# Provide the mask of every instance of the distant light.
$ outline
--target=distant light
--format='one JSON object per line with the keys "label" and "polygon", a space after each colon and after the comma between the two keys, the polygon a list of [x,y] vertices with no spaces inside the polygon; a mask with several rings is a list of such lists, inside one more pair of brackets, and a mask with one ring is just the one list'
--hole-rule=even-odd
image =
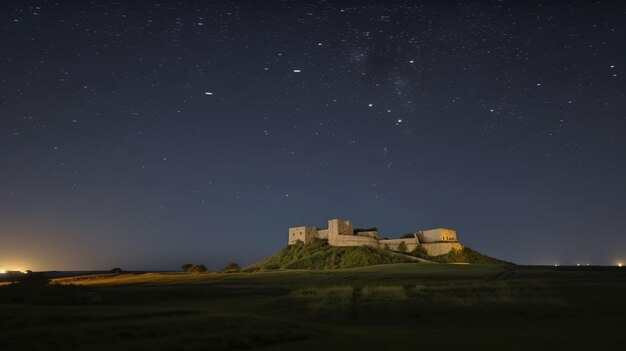
{"label": "distant light", "polygon": [[301,70],[299,69],[295,69],[294,68],[293,73],[301,73]]}
{"label": "distant light", "polygon": [[580,264],[577,264],[577,266],[580,266]]}
{"label": "distant light", "polygon": [[3,268],[1,269],[0,270],[0,274],[6,274],[10,272],[18,272],[26,274],[29,271],[22,269],[10,269],[8,270]]}
{"label": "distant light", "polygon": [[409,63],[412,64],[416,61],[413,60],[410,60]]}
{"label": "distant light", "polygon": [[207,92],[209,91],[205,92],[205,95],[213,95],[213,92]]}
{"label": "distant light", "polygon": [[617,267],[622,267],[623,266],[623,262],[622,264],[621,262],[617,264],[619,266]]}
{"label": "distant light", "polygon": [[373,107],[373,105],[374,104],[370,103],[369,102],[368,107]]}

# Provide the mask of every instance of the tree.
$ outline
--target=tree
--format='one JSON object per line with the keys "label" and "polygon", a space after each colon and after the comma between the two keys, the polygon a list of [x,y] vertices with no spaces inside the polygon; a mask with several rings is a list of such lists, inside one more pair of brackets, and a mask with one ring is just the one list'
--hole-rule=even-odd
{"label": "tree", "polygon": [[222,270],[224,272],[238,272],[242,269],[241,268],[236,262],[230,262],[232,263],[228,263]]}
{"label": "tree", "polygon": [[120,274],[124,271],[120,268],[117,267],[112,269],[108,272],[115,274]]}
{"label": "tree", "polygon": [[400,241],[402,242],[398,245],[398,251],[402,252],[406,252],[408,250],[407,246],[404,241]]}
{"label": "tree", "polygon": [[188,273],[199,273],[206,272],[207,270],[206,266],[201,264],[185,264],[181,266],[182,271]]}
{"label": "tree", "polygon": [[202,273],[207,271],[207,269],[205,265],[201,264],[197,265],[193,265],[191,271],[194,273]]}

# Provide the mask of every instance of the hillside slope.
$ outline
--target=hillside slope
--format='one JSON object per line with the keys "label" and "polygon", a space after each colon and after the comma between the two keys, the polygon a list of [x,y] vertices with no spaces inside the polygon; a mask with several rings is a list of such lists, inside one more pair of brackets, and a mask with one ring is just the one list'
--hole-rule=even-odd
{"label": "hillside slope", "polygon": [[511,263],[484,255],[468,247],[439,256],[428,256],[424,250],[417,249],[409,254],[404,254],[367,246],[341,247],[330,246],[326,241],[317,239],[307,244],[300,242],[294,245],[289,245],[270,257],[246,267],[244,271],[251,271],[281,269],[317,269],[321,270],[328,269],[349,268],[383,264],[419,262],[428,263],[459,263],[482,264],[511,264]]}
{"label": "hillside slope", "polygon": [[437,263],[455,263],[478,264],[513,264],[513,263],[490,257],[468,247],[464,247],[460,250],[453,250],[446,254],[437,256],[429,256],[423,248],[419,247],[412,252],[411,255],[425,259]]}
{"label": "hillside slope", "polygon": [[268,258],[253,264],[245,268],[245,271],[250,271],[274,269],[333,269],[358,267],[381,264],[396,263],[423,262],[426,260],[404,254],[396,253],[381,249],[366,246],[350,247],[337,247],[331,246],[323,240],[316,239],[312,242],[307,244],[299,243],[285,247],[276,254]]}

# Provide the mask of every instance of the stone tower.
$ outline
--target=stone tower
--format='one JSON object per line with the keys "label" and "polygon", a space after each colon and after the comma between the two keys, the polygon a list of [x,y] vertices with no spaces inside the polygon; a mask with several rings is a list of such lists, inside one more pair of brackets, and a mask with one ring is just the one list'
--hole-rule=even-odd
{"label": "stone tower", "polygon": [[352,222],[348,220],[332,219],[328,221],[328,239],[331,243],[339,239],[338,236],[341,235],[353,235],[354,231]]}

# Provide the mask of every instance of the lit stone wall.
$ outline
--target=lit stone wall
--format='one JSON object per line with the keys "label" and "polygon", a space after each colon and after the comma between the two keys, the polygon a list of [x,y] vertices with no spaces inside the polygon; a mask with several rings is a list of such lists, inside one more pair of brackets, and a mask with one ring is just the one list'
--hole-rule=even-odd
{"label": "lit stone wall", "polygon": [[289,228],[289,239],[288,244],[291,245],[295,244],[297,241],[301,241],[305,243],[308,243],[314,239],[317,235],[317,229],[314,227],[309,227],[304,226],[300,227],[295,227]]}
{"label": "lit stone wall", "polygon": [[328,221],[328,228],[329,238],[335,235],[353,235],[353,229],[352,222],[338,219],[332,219]]}
{"label": "lit stone wall", "polygon": [[437,229],[425,230],[417,232],[417,235],[421,243],[437,242],[444,241],[457,241],[456,231],[449,229],[439,228]]}
{"label": "lit stone wall", "polygon": [[415,238],[404,238],[402,239],[391,239],[379,240],[380,246],[381,248],[385,248],[394,251],[400,251],[399,248],[401,242],[404,242],[408,249],[404,252],[408,253],[412,251],[419,245]]}
{"label": "lit stone wall", "polygon": [[374,238],[377,239],[381,239],[380,235],[379,235],[378,231],[362,231],[358,232],[355,232],[355,235],[366,237]]}
{"label": "lit stone wall", "polygon": [[379,241],[373,238],[359,236],[355,235],[339,235],[329,240],[329,244],[333,246],[366,246],[379,247]]}
{"label": "lit stone wall", "polygon": [[328,229],[318,229],[317,232],[317,237],[321,239],[328,240]]}

